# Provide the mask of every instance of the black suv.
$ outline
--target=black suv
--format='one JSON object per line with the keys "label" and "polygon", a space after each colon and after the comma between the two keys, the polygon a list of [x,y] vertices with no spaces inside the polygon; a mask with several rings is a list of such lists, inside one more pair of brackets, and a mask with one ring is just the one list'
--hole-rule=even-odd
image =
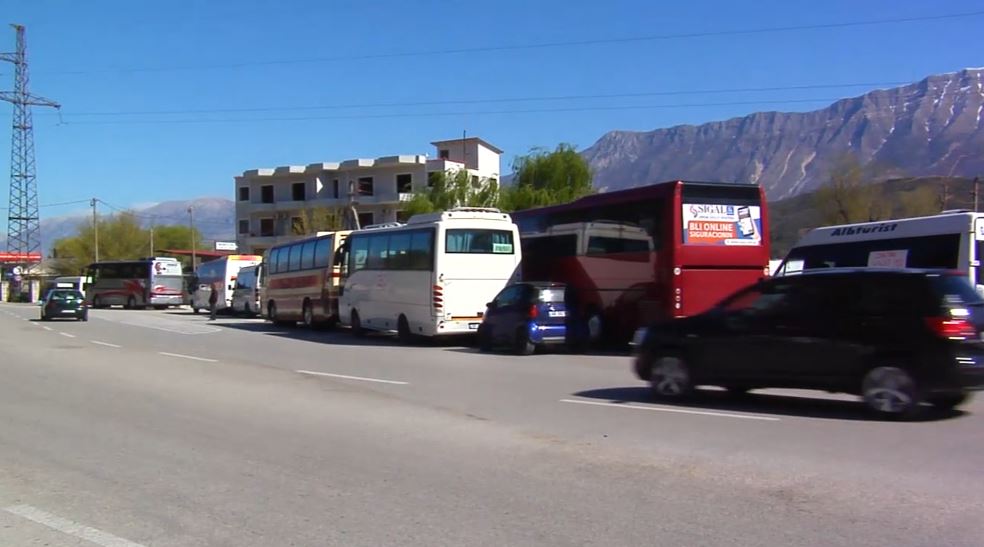
{"label": "black suv", "polygon": [[870,408],[884,416],[908,417],[917,411],[923,401],[949,410],[964,402],[971,391],[984,389],[984,301],[964,276],[949,272],[917,270],[831,270],[768,279],[735,294],[704,314],[657,324],[637,333],[635,372],[641,378],[650,382],[652,394],[661,399],[676,399],[690,394],[694,385],[719,385],[738,393],[762,387],[800,388],[859,394]]}

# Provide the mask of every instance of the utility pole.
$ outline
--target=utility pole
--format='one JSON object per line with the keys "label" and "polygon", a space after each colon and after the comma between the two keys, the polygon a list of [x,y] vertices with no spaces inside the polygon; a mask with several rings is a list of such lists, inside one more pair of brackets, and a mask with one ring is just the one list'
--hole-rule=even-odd
{"label": "utility pole", "polygon": [[98,228],[97,207],[98,199],[93,197],[90,201],[90,205],[92,209],[93,220],[94,236],[94,262],[99,262],[99,247]]}
{"label": "utility pole", "polygon": [[0,53],[0,60],[9,62],[15,65],[14,91],[0,92],[0,100],[12,103],[14,107],[12,126],[12,134],[7,242],[8,251],[22,254],[25,263],[32,261],[35,253],[39,254],[41,249],[35,157],[31,106],[60,107],[58,103],[30,93],[28,87],[29,79],[26,52],[25,26],[13,24],[16,35],[16,51],[12,53]]}
{"label": "utility pole", "polygon": [[196,270],[197,255],[195,231],[194,223],[193,210],[193,206],[189,206],[187,210],[189,217],[190,233],[191,243],[192,257],[191,264],[192,270]]}
{"label": "utility pole", "polygon": [[975,177],[972,184],[973,184],[974,209],[974,212],[979,212],[979,177]]}
{"label": "utility pole", "polygon": [[150,229],[150,256],[152,259],[155,255],[155,243],[154,239],[155,233],[155,218],[152,217]]}

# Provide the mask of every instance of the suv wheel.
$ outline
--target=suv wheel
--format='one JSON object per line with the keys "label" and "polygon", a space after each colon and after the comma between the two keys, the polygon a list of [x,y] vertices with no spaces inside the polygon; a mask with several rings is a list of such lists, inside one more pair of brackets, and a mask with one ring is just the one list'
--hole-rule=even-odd
{"label": "suv wheel", "polygon": [[651,391],[654,397],[661,399],[677,399],[685,397],[692,391],[692,382],[689,368],[684,360],[677,356],[663,356],[654,360],[651,367],[650,378]]}
{"label": "suv wheel", "polygon": [[885,417],[901,417],[910,416],[919,407],[920,399],[916,383],[909,373],[901,368],[888,366],[881,366],[870,370],[865,376],[862,382],[862,394],[865,404],[872,410]]}
{"label": "suv wheel", "polygon": [[515,352],[519,355],[531,355],[536,351],[536,346],[530,339],[529,333],[526,328],[520,327],[517,331],[515,345]]}

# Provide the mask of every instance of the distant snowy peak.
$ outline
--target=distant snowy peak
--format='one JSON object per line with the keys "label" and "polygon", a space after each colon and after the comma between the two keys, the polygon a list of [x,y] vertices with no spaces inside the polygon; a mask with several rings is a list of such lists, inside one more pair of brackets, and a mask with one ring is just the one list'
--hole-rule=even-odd
{"label": "distant snowy peak", "polygon": [[849,151],[863,160],[885,166],[889,174],[915,176],[938,175],[973,176],[984,172],[984,124],[980,121],[984,103],[984,68],[969,68],[955,72],[930,76],[916,83],[896,88],[875,90],[859,97],[840,100],[821,110],[803,113],[760,112],[743,117],[695,126],[686,125],[646,132],[612,131],[583,152],[595,172],[595,184],[600,188],[617,189],[670,179],[707,180],[762,183],[771,199],[789,197],[817,187],[826,177],[833,162]]}

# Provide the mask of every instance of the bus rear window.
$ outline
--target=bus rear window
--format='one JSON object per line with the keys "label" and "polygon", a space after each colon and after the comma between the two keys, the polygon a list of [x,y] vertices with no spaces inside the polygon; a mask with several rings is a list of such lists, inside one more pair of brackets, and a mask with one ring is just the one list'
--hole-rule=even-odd
{"label": "bus rear window", "polygon": [[446,233],[446,253],[478,254],[514,254],[513,232],[505,230],[471,229],[449,229]]}

